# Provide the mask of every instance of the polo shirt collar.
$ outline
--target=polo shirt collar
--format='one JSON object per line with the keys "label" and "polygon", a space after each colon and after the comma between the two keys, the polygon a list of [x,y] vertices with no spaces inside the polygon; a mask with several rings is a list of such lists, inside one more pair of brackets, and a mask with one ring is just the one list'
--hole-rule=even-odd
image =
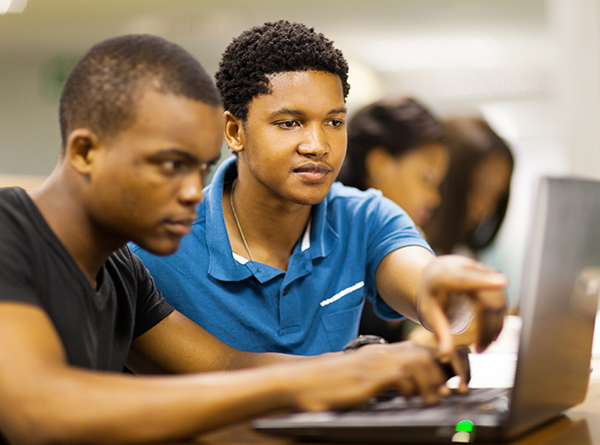
{"label": "polo shirt collar", "polygon": [[337,232],[332,228],[328,222],[327,213],[329,209],[330,203],[328,198],[330,194],[321,202],[316,205],[314,205],[311,214],[311,224],[312,226],[310,238],[310,254],[313,260],[314,259],[328,256],[334,249],[338,241],[339,236]]}
{"label": "polo shirt collar", "polygon": [[[275,268],[250,261],[238,261],[234,257],[224,221],[224,215],[222,203],[224,184],[233,181],[237,176],[236,156],[232,156],[223,162],[217,170],[207,191],[206,208],[206,237],[209,259],[208,274],[219,281],[240,281],[248,278],[253,275],[262,283],[278,275]],[[328,256],[334,249],[339,237],[333,228],[327,222],[328,198],[313,207],[309,223],[301,242],[300,249],[302,254],[309,260]]]}
{"label": "polo shirt collar", "polygon": [[237,177],[236,158],[232,156],[224,161],[215,174],[207,191],[205,225],[206,240],[209,259],[208,274],[218,280],[223,281],[241,281],[253,275],[252,270],[237,262],[234,258],[224,220],[222,201],[224,186],[225,182],[233,181]]}
{"label": "polo shirt collar", "polygon": [[[309,219],[307,226],[304,232],[300,249],[302,253],[310,248],[310,241],[311,223],[312,219]],[[234,252],[232,252],[234,258],[237,262],[241,264],[247,264],[250,260]]]}

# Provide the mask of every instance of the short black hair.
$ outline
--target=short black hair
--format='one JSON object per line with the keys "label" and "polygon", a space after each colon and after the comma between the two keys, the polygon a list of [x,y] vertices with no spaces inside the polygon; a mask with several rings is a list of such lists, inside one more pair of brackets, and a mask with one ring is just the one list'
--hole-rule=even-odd
{"label": "short black hair", "polygon": [[215,77],[217,87],[222,95],[225,109],[244,122],[247,117],[248,107],[253,98],[262,94],[270,94],[268,75],[277,73],[312,70],[326,72],[338,75],[342,83],[344,98],[346,98],[350,88],[348,81],[348,64],[341,51],[333,46],[333,42],[321,34],[303,24],[281,20],[276,22],[268,22],[263,25],[254,27],[245,31],[232,41],[223,54]]}
{"label": "short black hair", "polygon": [[210,77],[198,61],[182,47],[157,36],[142,34],[120,36],[106,40],[92,47],[75,66],[67,79],[60,98],[59,115],[63,151],[69,134],[75,128],[85,127],[93,131],[101,138],[111,138],[132,124],[136,116],[136,101],[145,89],[150,88],[158,92],[178,95],[214,106],[221,106],[221,99]]}
{"label": "short black hair", "polygon": [[413,98],[405,97],[390,97],[378,101],[366,106],[358,111],[349,122],[348,131],[348,142],[346,158],[338,178],[343,184],[365,190],[367,186],[367,175],[365,167],[365,159],[369,151],[377,147],[385,150],[393,156],[399,157],[426,144],[435,143],[447,144],[447,136],[442,124],[426,107]]}

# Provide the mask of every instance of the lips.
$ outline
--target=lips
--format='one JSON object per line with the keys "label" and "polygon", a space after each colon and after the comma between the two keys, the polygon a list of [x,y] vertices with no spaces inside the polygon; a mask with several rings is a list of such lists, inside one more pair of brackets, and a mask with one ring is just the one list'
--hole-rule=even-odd
{"label": "lips", "polygon": [[191,226],[197,217],[196,216],[190,216],[174,218],[170,219],[165,222],[165,227],[166,225],[168,231],[174,234],[179,236],[183,236],[187,234],[191,231]]}
{"label": "lips", "polygon": [[298,174],[305,180],[309,182],[320,182],[324,181],[327,176],[332,170],[329,166],[319,163],[306,163],[294,169],[294,172]]}

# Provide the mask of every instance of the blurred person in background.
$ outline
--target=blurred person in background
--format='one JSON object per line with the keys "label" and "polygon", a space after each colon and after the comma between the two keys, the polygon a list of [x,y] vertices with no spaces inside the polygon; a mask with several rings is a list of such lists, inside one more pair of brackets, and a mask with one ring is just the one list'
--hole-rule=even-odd
{"label": "blurred person in background", "polygon": [[444,124],[450,141],[451,161],[446,178],[442,185],[442,202],[431,219],[424,227],[429,243],[437,254],[458,253],[476,258],[481,250],[489,246],[495,238],[505,217],[510,193],[510,185],[514,164],[513,156],[506,142],[495,133],[484,119],[465,116],[448,119]]}
{"label": "blurred person in background", "polygon": [[[491,245],[500,229],[505,216],[509,200],[511,179],[514,166],[514,158],[508,145],[489,125],[484,119],[474,116],[461,116],[448,119],[444,123],[451,150],[451,159],[446,178],[441,187],[442,201],[428,223],[423,226],[427,239],[437,255],[453,253],[464,255],[477,259],[481,251]],[[417,327],[410,333],[410,338],[423,344],[432,345],[436,343],[434,337],[424,329]],[[454,339],[459,344],[473,344],[477,320],[475,318],[469,329]],[[510,313],[517,313],[519,308],[511,308]]]}
{"label": "blurred person in background", "polygon": [[444,130],[440,122],[423,105],[411,98],[398,97],[378,101],[363,108],[356,113],[349,125],[347,155],[338,180],[347,185],[363,190],[370,188],[379,189],[385,197],[389,198],[405,210],[418,227],[427,223],[431,217],[432,213],[441,203],[440,185],[445,176],[449,162],[449,151]]}
{"label": "blurred person in background", "polygon": [[[383,195],[402,207],[418,227],[428,223],[434,210],[441,204],[440,185],[446,174],[449,162],[449,151],[446,134],[441,123],[421,104],[413,98],[395,97],[380,100],[363,108],[356,113],[349,125],[347,155],[338,179],[347,186],[352,186],[362,190],[372,188],[379,189]],[[386,321],[378,316],[371,302],[366,301],[359,330],[360,334],[376,334],[391,342],[401,340],[404,323],[397,321]]]}

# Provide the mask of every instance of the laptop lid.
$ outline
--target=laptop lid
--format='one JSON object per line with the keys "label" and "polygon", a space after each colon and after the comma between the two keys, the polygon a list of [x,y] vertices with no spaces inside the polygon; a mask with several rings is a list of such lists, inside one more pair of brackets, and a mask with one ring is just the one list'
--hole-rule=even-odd
{"label": "laptop lid", "polygon": [[589,378],[594,322],[596,317],[598,292],[600,288],[600,182],[573,178],[541,178],[539,185],[535,213],[531,224],[520,296],[521,315],[523,320],[515,381],[507,434],[511,438],[539,424],[555,417],[568,408],[582,402],[586,394]]}

